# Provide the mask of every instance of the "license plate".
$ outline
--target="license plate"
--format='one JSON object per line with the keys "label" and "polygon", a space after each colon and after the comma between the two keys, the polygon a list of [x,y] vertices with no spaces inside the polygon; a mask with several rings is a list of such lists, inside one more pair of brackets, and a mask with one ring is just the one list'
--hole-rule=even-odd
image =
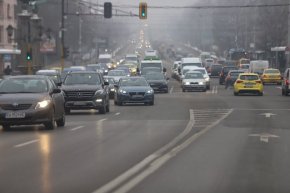
{"label": "license plate", "polygon": [[25,113],[23,112],[8,112],[10,113],[6,113],[5,118],[9,119],[14,118],[25,118]]}
{"label": "license plate", "polygon": [[143,98],[143,95],[133,95],[132,98]]}
{"label": "license plate", "polygon": [[83,106],[87,104],[84,102],[74,102],[74,105],[77,106]]}
{"label": "license plate", "polygon": [[253,86],[247,85],[245,86],[243,87],[245,88],[253,88]]}

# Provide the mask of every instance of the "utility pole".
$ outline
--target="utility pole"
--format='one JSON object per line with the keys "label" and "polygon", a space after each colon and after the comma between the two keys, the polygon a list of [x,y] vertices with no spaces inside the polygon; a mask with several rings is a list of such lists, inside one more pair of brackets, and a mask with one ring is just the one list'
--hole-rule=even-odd
{"label": "utility pole", "polygon": [[61,38],[61,71],[63,71],[64,67],[64,46],[65,48],[64,43],[64,32],[65,26],[64,22],[65,12],[65,6],[64,8],[65,3],[64,0],[62,0],[61,5],[61,30],[60,28],[61,32],[60,30]]}

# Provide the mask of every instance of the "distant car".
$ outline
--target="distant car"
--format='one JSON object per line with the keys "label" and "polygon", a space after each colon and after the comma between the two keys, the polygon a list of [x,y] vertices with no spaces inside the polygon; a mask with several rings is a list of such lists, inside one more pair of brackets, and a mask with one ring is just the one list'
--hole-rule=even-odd
{"label": "distant car", "polygon": [[211,72],[210,76],[212,77],[216,77],[219,76],[222,69],[222,65],[220,64],[213,64],[210,68],[210,72]]}
{"label": "distant car", "polygon": [[264,70],[262,76],[261,74],[261,79],[263,83],[263,84],[268,83],[275,83],[279,85],[283,84],[282,83],[282,77],[280,71],[277,69],[269,68]]}
{"label": "distant car", "polygon": [[206,69],[204,68],[197,68],[193,69],[193,71],[197,71],[202,73],[206,82],[206,87],[208,91],[210,88],[210,78],[208,74]]}
{"label": "distant car", "polygon": [[239,69],[235,66],[224,66],[221,71],[220,73],[219,80],[219,84],[221,85],[225,83],[225,79],[227,76],[229,71],[232,70],[237,70]]}
{"label": "distant car", "polygon": [[109,98],[112,99],[114,98],[115,92],[115,87],[117,84],[117,82],[115,82],[114,78],[105,78],[105,81],[109,83],[108,87],[109,91]]}
{"label": "distant car", "polygon": [[150,86],[144,77],[131,77],[121,78],[117,86],[116,87],[116,92],[114,101],[115,105],[122,105],[126,103],[142,103],[150,105],[154,105],[154,91]]}
{"label": "distant car", "polygon": [[56,70],[38,70],[36,73],[36,75],[44,75],[49,77],[52,78],[52,79],[55,83],[57,86],[61,86],[62,83],[61,76],[60,72]]}
{"label": "distant car", "polygon": [[130,76],[131,74],[130,68],[126,66],[120,65],[122,66],[118,66],[114,69],[117,70],[123,70],[126,74],[126,76]]}
{"label": "distant car", "polygon": [[65,125],[64,97],[59,88],[55,85],[54,81],[49,78],[45,76],[33,75],[20,76],[13,76],[6,78],[0,82],[0,123],[4,130],[9,130],[10,126],[19,125],[23,125],[44,124],[46,129],[50,130],[54,129],[55,123],[60,127]]}
{"label": "distant car", "polygon": [[240,74],[245,72],[241,70],[230,70],[228,73],[227,77],[225,79],[225,88],[226,90],[229,86],[233,86],[239,75]]}
{"label": "distant car", "polygon": [[178,69],[181,62],[182,61],[175,61],[173,64],[172,68],[171,69],[171,73],[172,71],[171,77],[175,79],[179,79],[179,76]]}
{"label": "distant car", "polygon": [[65,110],[67,114],[72,110],[91,109],[98,109],[100,114],[104,114],[110,110],[109,98],[109,94],[108,87],[109,83],[104,81],[102,75],[99,73],[91,71],[79,71],[73,72],[68,73],[61,87],[65,95]]}
{"label": "distant car", "polygon": [[201,91],[206,92],[207,88],[206,87],[206,81],[202,73],[197,71],[190,71],[186,73],[183,80],[182,81],[182,90],[183,92],[188,91]]}
{"label": "distant car", "polygon": [[144,76],[147,81],[153,90],[157,92],[163,92],[168,93],[168,82],[163,73],[159,73],[153,72],[155,73],[148,73],[145,75]]}
{"label": "distant car", "polygon": [[112,78],[116,81],[114,82],[118,82],[120,78],[131,76],[129,75],[123,70],[110,70],[106,76],[103,77],[106,78]]}
{"label": "distant car", "polygon": [[100,64],[87,64],[86,66],[86,70],[91,71],[93,71],[103,74],[104,72]]}
{"label": "distant car", "polygon": [[283,75],[282,88],[282,95],[284,96],[288,96],[290,92],[290,83],[289,85],[290,81],[290,68],[287,68],[284,73]]}
{"label": "distant car", "polygon": [[263,85],[261,80],[258,74],[252,73],[241,73],[234,84],[234,95],[236,96],[242,93],[252,93],[257,94],[260,96],[264,95],[263,94]]}
{"label": "distant car", "polygon": [[106,63],[97,63],[101,66],[101,70],[102,70],[104,75],[107,75],[109,70],[109,69]]}

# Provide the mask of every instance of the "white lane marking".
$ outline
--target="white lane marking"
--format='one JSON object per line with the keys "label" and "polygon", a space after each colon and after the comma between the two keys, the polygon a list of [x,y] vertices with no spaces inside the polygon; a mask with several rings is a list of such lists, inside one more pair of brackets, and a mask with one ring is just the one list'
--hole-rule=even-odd
{"label": "white lane marking", "polygon": [[116,115],[116,116],[121,114],[122,113],[118,112],[114,114]]}
{"label": "white lane marking", "polygon": [[282,90],[282,87],[280,85],[279,87],[275,87],[278,89]]}
{"label": "white lane marking", "polygon": [[128,182],[113,192],[115,193],[126,193],[136,186],[141,182],[147,177],[157,171],[158,169],[188,146],[211,129],[212,128],[217,125],[223,120],[230,115],[233,111],[233,109],[231,109],[228,113],[223,116],[218,120],[203,130],[193,135],[181,144],[172,149],[171,151],[160,157],[150,164],[150,166],[145,170],[136,176]]}
{"label": "white lane marking", "polygon": [[174,87],[171,87],[170,92],[170,94],[172,94]]}
{"label": "white lane marking", "polygon": [[70,131],[75,131],[83,128],[85,126],[80,126],[70,129]]}
{"label": "white lane marking", "polygon": [[140,162],[125,172],[114,179],[93,192],[94,193],[106,193],[112,190],[128,179],[132,176],[134,175],[154,160],[159,157],[165,152],[175,145],[187,135],[188,135],[195,123],[194,117],[192,108],[191,110],[190,108],[190,119],[185,129],[177,136],[171,141],[167,144],[152,154],[148,156]]}
{"label": "white lane marking", "polygon": [[14,146],[15,148],[19,148],[24,146],[38,142],[40,141],[38,140],[30,140],[32,141],[28,141]]}
{"label": "white lane marking", "polygon": [[103,118],[105,119],[100,119],[99,122],[102,122],[107,120],[107,118]]}

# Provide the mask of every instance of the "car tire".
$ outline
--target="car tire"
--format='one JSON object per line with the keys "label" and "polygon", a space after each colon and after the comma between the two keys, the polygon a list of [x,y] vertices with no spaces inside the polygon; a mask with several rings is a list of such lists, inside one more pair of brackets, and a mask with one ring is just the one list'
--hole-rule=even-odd
{"label": "car tire", "polygon": [[55,122],[54,112],[52,111],[50,118],[50,120],[49,121],[44,123],[44,125],[46,130],[53,130],[55,128],[55,124],[56,120]]}
{"label": "car tire", "polygon": [[263,96],[263,92],[259,92],[258,94],[259,96]]}
{"label": "car tire", "polygon": [[238,96],[238,92],[234,92],[234,96]]}
{"label": "car tire", "polygon": [[152,106],[154,105],[154,100],[148,103],[151,107]]}
{"label": "car tire", "polygon": [[61,127],[65,126],[65,114],[63,114],[61,118],[57,120],[56,119],[56,123],[57,127]]}
{"label": "car tire", "polygon": [[4,124],[3,126],[2,124],[3,131],[7,131],[11,129],[9,128],[11,128],[9,124]]}
{"label": "car tire", "polygon": [[101,114],[105,114],[106,112],[106,105],[103,105],[99,110],[100,115]]}
{"label": "car tire", "polygon": [[70,109],[69,108],[65,108],[65,114],[70,114]]}

